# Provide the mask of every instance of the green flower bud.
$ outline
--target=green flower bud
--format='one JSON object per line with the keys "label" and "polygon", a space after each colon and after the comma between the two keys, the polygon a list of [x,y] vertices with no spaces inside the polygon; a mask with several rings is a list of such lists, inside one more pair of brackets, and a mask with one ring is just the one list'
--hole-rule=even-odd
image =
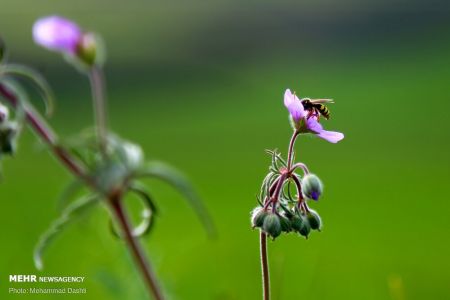
{"label": "green flower bud", "polygon": [[271,213],[269,213],[265,218],[263,226],[263,230],[274,239],[280,235],[282,231],[281,223],[280,222],[280,218],[277,214]]}
{"label": "green flower bud", "polygon": [[308,174],[303,177],[303,178],[301,183],[303,195],[307,198],[309,199],[318,200],[323,191],[323,185],[321,181],[316,175],[312,174]]}
{"label": "green flower bud", "polygon": [[281,217],[279,218],[282,231],[285,232],[290,232],[292,229],[291,223],[289,219],[283,216],[279,216]]}
{"label": "green flower bud", "polygon": [[260,228],[263,226],[264,222],[265,219],[268,214],[268,212],[261,207],[256,207],[252,212],[251,223],[253,228],[257,228],[256,227]]}
{"label": "green flower bud", "polygon": [[16,147],[16,138],[18,130],[18,128],[17,123],[13,122],[7,122],[0,125],[0,157],[2,153],[3,154],[7,154],[10,155],[14,154]]}
{"label": "green flower bud", "polygon": [[309,211],[307,214],[307,219],[311,229],[316,230],[320,230],[322,226],[322,222],[320,217],[318,213],[313,210],[309,210]]}
{"label": "green flower bud", "polygon": [[303,216],[296,215],[292,217],[291,222],[292,228],[297,232],[303,236],[307,237],[308,236],[310,231],[310,227],[307,221]]}
{"label": "green flower bud", "polygon": [[77,50],[77,57],[88,66],[98,65],[102,64],[104,60],[104,56],[102,44],[99,37],[93,33],[84,33],[78,45]]}
{"label": "green flower bud", "polygon": [[303,225],[299,231],[298,231],[300,235],[305,236],[303,237],[308,238],[308,236],[310,232],[311,229],[308,223],[306,222],[304,222],[304,227]]}

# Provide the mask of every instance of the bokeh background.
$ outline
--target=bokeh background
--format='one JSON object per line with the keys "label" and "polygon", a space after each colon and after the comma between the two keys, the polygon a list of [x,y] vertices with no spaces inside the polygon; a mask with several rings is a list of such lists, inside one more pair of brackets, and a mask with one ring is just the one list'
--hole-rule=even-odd
{"label": "bokeh background", "polygon": [[[250,230],[249,213],[256,204],[255,197],[270,161],[264,150],[277,148],[285,153],[291,132],[282,100],[283,91],[289,87],[302,96],[335,98],[336,103],[330,107],[333,116],[324,126],[345,133],[346,138],[336,146],[312,137],[302,137],[297,144],[298,157],[323,179],[327,189],[320,202],[313,204],[324,220],[324,232],[312,234],[309,240],[292,235],[283,236],[269,245],[273,299],[450,299],[450,204],[449,199],[450,161],[450,6],[448,1],[234,1],[106,1],[2,0],[0,4],[0,33],[7,43],[11,61],[29,64],[47,76],[57,95],[57,111],[51,121],[61,135],[72,135],[90,124],[92,117],[88,81],[60,57],[32,44],[31,27],[36,18],[55,13],[74,19],[87,29],[101,33],[107,45],[108,59],[106,68],[111,125],[119,134],[142,145],[148,158],[165,160],[183,170],[197,187],[216,222],[219,234],[217,240],[208,240],[193,212],[177,193],[161,183],[149,181],[149,187],[162,211],[153,232],[142,240],[170,299],[261,299],[258,240],[258,232]],[[35,274],[31,252],[39,236],[57,215],[56,198],[71,176],[43,150],[28,131],[22,138],[17,156],[3,161],[3,178],[0,188],[0,299],[62,299],[59,295],[17,296],[8,294],[8,288],[28,285],[8,283],[9,274]],[[107,211],[101,206],[75,223],[51,245],[45,257],[46,268],[42,275],[86,276],[87,295],[65,295],[77,299],[146,299],[145,289],[123,244],[109,233]]]}

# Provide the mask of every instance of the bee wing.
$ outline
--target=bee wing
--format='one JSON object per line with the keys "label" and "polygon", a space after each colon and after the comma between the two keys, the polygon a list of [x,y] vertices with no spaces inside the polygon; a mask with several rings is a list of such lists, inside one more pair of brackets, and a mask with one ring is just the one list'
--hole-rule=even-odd
{"label": "bee wing", "polygon": [[311,99],[311,101],[310,99],[311,103],[316,104],[321,104],[334,103],[334,100],[332,99]]}

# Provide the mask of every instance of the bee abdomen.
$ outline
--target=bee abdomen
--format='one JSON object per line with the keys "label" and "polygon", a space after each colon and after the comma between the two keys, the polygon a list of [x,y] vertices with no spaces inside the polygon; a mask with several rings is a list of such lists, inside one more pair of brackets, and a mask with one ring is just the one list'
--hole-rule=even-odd
{"label": "bee abdomen", "polygon": [[324,105],[323,104],[319,104],[318,103],[317,108],[322,116],[328,120],[330,117],[330,112],[328,108]]}

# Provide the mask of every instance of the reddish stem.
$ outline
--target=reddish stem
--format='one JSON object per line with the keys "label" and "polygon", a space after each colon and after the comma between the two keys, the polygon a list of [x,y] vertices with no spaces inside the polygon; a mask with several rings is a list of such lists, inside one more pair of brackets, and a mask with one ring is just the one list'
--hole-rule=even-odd
{"label": "reddish stem", "polygon": [[133,235],[131,226],[127,216],[124,209],[120,196],[116,196],[117,198],[113,196],[110,200],[110,204],[118,222],[121,227],[123,233],[124,239],[129,249],[133,255],[133,257],[141,272],[145,281],[145,283],[150,292],[153,296],[155,300],[163,300],[164,298],[157,282],[156,277],[139,243]]}
{"label": "reddish stem", "polygon": [[268,261],[267,246],[267,234],[262,231],[260,231],[260,246],[261,264],[262,272],[263,294],[263,299],[265,300],[269,300],[270,298],[270,278]]}
{"label": "reddish stem", "polygon": [[300,133],[296,130],[291,138],[289,145],[288,152],[288,159],[287,163],[288,163],[287,169],[289,170],[291,169],[293,153],[293,149],[296,139],[299,134]]}

